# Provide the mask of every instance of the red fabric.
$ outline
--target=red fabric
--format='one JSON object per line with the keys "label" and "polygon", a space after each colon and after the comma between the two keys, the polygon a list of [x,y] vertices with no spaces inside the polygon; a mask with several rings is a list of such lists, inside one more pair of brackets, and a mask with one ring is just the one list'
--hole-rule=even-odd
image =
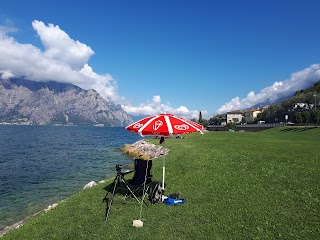
{"label": "red fabric", "polygon": [[127,126],[126,129],[131,132],[140,134],[142,136],[162,136],[166,137],[169,136],[189,133],[196,132],[202,132],[203,126],[199,124],[189,120],[179,117],[177,117],[171,114],[160,114],[148,117],[140,120]]}

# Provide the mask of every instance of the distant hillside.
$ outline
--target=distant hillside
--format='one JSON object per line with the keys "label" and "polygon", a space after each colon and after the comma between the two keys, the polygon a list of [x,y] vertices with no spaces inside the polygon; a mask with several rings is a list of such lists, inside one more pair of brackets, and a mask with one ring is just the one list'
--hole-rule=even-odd
{"label": "distant hillside", "polygon": [[[320,81],[316,83],[312,86],[306,89],[301,89],[303,90],[297,91],[294,95],[294,97],[298,96],[302,94],[309,94],[307,93],[314,94],[320,94]],[[319,97],[320,99],[320,96]]]}
{"label": "distant hillside", "polygon": [[0,79],[0,121],[5,122],[17,122],[27,124],[47,125],[48,124],[73,124],[77,125],[81,124],[103,124],[106,126],[126,126],[133,121],[120,105],[116,105],[111,101],[104,100],[95,90],[84,90],[74,85],[66,83],[60,83],[52,81],[42,82],[31,81],[23,78],[13,78],[8,80],[4,80]]}
{"label": "distant hillside", "polygon": [[301,90],[295,92],[294,95],[277,103],[271,105],[271,107],[276,108],[274,107],[282,108],[286,111],[290,111],[291,107],[292,109],[293,104],[300,103],[314,104],[316,99],[317,98],[318,98],[317,105],[319,104],[320,100],[320,81],[309,87],[305,89],[301,89]]}
{"label": "distant hillside", "polygon": [[[290,121],[295,122],[295,115],[296,111],[313,110],[315,109],[320,110],[320,81],[311,86],[305,89],[302,89],[293,93],[292,93],[290,97],[281,96],[273,103],[268,102],[260,103],[260,105],[255,105],[249,108],[243,110],[248,110],[258,108],[263,108],[265,109],[257,120],[264,120],[268,123],[281,122]],[[225,121],[225,114],[219,114],[214,116],[209,120],[211,124],[217,124],[221,122],[221,121]],[[293,109],[297,103],[304,103],[310,108],[306,109]],[[286,114],[288,117],[288,119],[285,119]],[[314,107],[315,102],[317,106]]]}
{"label": "distant hillside", "polygon": [[[314,109],[320,110],[320,81],[308,88],[297,91],[293,96],[282,101],[268,106],[262,114],[261,118],[267,121],[267,122],[274,121],[273,119],[277,119],[279,121],[286,121],[285,116],[286,114],[288,117],[288,121],[295,122],[295,113],[298,111],[303,111],[316,110]],[[296,110],[294,106],[298,104],[303,104],[307,107],[303,108],[299,108],[299,106]],[[316,102],[316,107],[313,106]]]}
{"label": "distant hillside", "polygon": [[262,108],[275,104],[280,103],[295,96],[300,93],[303,93],[304,91],[315,92],[320,91],[316,89],[320,87],[319,86],[319,81],[312,86],[305,88],[307,89],[303,89],[293,92],[295,91],[289,91],[284,93],[278,94],[276,98],[271,99],[269,98],[264,101],[249,107],[243,110],[248,110],[258,108]]}

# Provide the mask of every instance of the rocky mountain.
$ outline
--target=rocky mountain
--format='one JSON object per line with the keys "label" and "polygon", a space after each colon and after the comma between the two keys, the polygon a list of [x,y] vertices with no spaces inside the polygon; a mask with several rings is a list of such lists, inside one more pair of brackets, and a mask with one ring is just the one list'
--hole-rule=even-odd
{"label": "rocky mountain", "polygon": [[52,81],[42,82],[31,81],[23,78],[12,78],[10,79],[0,79],[0,121],[5,122],[42,125],[58,124],[91,125],[95,124],[109,126],[126,126],[133,122],[130,116],[124,111],[120,105],[116,105],[111,101],[104,100],[95,90],[85,90],[71,84],[65,83],[60,83]]}

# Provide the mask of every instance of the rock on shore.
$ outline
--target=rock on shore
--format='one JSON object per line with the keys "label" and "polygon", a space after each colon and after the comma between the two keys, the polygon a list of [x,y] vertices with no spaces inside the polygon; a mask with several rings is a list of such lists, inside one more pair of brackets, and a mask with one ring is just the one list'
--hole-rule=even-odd
{"label": "rock on shore", "polygon": [[140,140],[132,144],[128,144],[123,147],[122,150],[131,156],[138,158],[140,158],[146,160],[154,159],[164,155],[167,155],[169,151],[170,150],[160,145],[156,145],[148,142],[144,140]]}

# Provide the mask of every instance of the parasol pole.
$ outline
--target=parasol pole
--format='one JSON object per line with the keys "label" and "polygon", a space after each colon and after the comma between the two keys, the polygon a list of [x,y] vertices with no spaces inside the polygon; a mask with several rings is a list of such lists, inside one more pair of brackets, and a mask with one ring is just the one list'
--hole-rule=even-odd
{"label": "parasol pole", "polygon": [[[169,133],[168,136],[172,136],[173,132],[173,130],[170,120],[168,116],[164,116],[164,118],[166,122],[168,133]],[[165,180],[165,155],[164,153],[163,162],[163,172],[162,187],[163,192],[165,189],[165,184],[164,186]],[[164,141],[163,143],[165,146],[165,136],[162,137],[164,137]]]}
{"label": "parasol pole", "polygon": [[163,172],[162,185],[162,189],[164,192],[165,188],[164,186],[165,178],[165,154],[163,157]]}
{"label": "parasol pole", "polygon": [[[162,189],[164,192],[165,186],[164,188],[165,176],[165,154],[163,153],[161,153],[162,157],[163,167],[162,166],[163,171],[162,182]],[[166,137],[162,136],[160,141],[161,142],[159,143],[164,145],[161,147],[165,148],[165,138]]]}

